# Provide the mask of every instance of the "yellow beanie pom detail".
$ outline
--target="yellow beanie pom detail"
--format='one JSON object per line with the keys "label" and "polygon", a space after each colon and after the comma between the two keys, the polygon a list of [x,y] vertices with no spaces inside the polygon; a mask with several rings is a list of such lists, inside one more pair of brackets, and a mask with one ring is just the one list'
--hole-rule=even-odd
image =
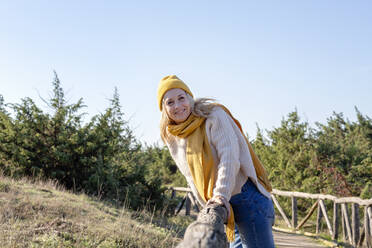
{"label": "yellow beanie pom detail", "polygon": [[159,84],[157,94],[157,98],[159,106],[160,111],[162,111],[162,102],[164,95],[167,91],[171,89],[178,88],[183,90],[187,93],[193,97],[193,95],[190,90],[188,86],[181,80],[176,76],[174,75],[171,75],[167,76],[162,79],[161,80]]}

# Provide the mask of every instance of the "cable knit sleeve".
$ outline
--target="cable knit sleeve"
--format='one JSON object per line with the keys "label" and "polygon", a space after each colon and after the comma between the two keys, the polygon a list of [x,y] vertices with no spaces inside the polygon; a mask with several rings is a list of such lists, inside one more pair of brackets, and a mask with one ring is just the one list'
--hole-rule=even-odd
{"label": "cable knit sleeve", "polygon": [[240,151],[239,146],[237,135],[234,129],[234,125],[233,121],[223,109],[217,108],[209,118],[210,126],[210,142],[216,149],[219,162],[218,164],[217,179],[213,194],[215,196],[219,195],[224,197],[228,200],[230,200],[232,192],[235,186],[236,177],[240,169],[239,152]]}

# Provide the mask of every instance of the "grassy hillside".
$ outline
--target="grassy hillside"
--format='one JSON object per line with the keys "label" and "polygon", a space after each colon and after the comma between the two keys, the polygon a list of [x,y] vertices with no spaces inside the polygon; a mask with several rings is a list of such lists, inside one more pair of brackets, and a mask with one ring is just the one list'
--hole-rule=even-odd
{"label": "grassy hillside", "polygon": [[112,205],[95,199],[84,194],[73,194],[59,187],[54,182],[31,182],[25,179],[16,181],[0,175],[0,241],[1,247],[127,247],[174,247],[187,226],[192,220],[184,217],[161,218],[153,215],[146,211],[131,211],[125,208],[119,208]]}

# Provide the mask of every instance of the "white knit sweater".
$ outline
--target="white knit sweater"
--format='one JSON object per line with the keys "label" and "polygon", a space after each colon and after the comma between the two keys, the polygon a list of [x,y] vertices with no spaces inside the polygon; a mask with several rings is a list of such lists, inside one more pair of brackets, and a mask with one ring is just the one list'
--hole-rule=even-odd
{"label": "white knit sweater", "polygon": [[[215,107],[207,118],[205,124],[207,136],[210,144],[215,164],[217,167],[217,178],[213,193],[214,196],[220,195],[229,201],[232,196],[241,192],[241,188],[249,177],[254,182],[261,193],[270,199],[270,194],[258,181],[248,147],[246,143],[245,139],[240,130],[230,116],[220,107]],[[185,177],[193,193],[203,206],[205,202],[200,196],[193,181],[187,161],[186,154],[186,145],[187,139],[185,139],[170,135],[168,146],[170,153],[181,172]]]}

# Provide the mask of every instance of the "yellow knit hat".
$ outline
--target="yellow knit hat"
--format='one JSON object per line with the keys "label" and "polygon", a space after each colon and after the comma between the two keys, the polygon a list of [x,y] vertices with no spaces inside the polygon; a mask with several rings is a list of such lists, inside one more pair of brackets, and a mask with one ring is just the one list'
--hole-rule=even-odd
{"label": "yellow knit hat", "polygon": [[164,94],[170,89],[179,88],[183,90],[193,97],[193,95],[187,85],[175,75],[171,75],[164,77],[160,82],[158,88],[157,94],[157,98],[159,106],[160,111],[162,111],[162,102]]}

